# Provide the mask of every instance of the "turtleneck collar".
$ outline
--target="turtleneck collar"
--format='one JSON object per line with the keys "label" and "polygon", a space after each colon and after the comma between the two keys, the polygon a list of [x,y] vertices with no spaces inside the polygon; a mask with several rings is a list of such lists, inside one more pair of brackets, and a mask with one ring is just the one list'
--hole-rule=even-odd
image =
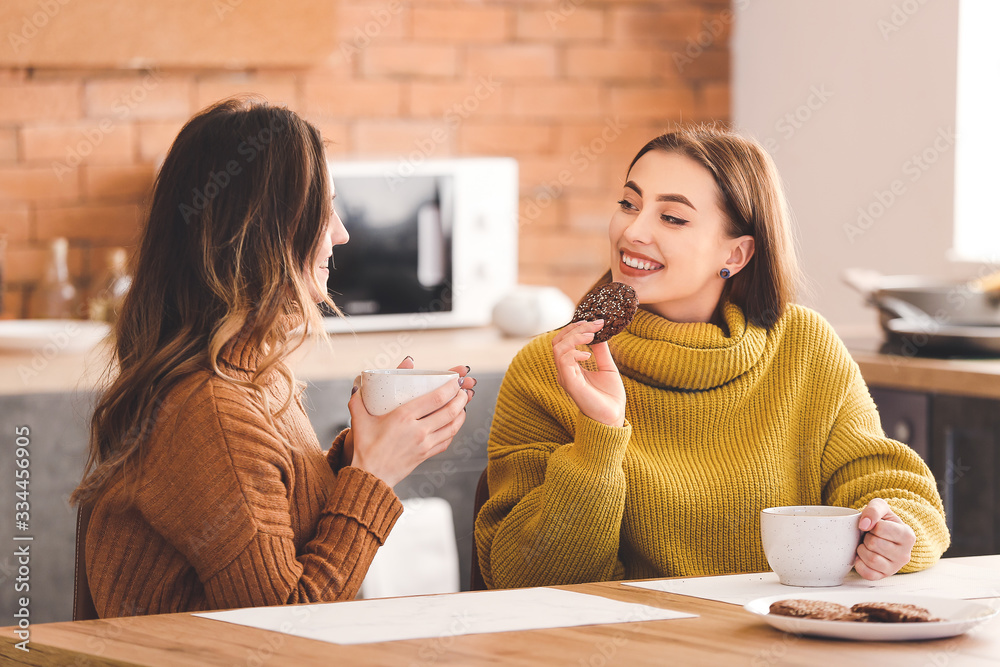
{"label": "turtleneck collar", "polygon": [[[249,322],[241,331],[224,345],[220,353],[220,360],[234,368],[250,373],[255,372],[270,351],[251,341]],[[304,322],[301,314],[294,312],[287,312],[278,318],[276,322],[276,328],[282,333],[287,334]]]}
{"label": "turtleneck collar", "polygon": [[763,354],[767,336],[766,329],[747,323],[742,310],[737,306],[728,302],[723,305],[722,313],[729,332],[728,337],[720,326],[708,323],[677,323],[641,309],[626,330],[609,341],[611,352],[622,374],[642,383],[658,387],[688,391],[703,391],[724,385],[750,370]]}

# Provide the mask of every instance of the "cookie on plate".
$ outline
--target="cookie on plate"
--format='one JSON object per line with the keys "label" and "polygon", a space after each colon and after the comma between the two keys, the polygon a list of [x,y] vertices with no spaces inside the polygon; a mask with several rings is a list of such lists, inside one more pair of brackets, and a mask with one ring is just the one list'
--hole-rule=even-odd
{"label": "cookie on plate", "polygon": [[831,602],[818,600],[792,599],[787,599],[774,602],[769,606],[769,612],[778,615],[819,620],[848,620],[844,618],[852,613],[846,606]]}
{"label": "cookie on plate", "polygon": [[625,329],[635,316],[638,308],[638,301],[635,291],[631,286],[618,282],[610,282],[596,287],[586,295],[577,307],[571,322],[604,320],[604,327],[594,335],[593,343],[604,342]]}
{"label": "cookie on plate", "polygon": [[895,623],[931,622],[943,620],[932,616],[927,609],[916,605],[899,603],[879,602],[866,602],[856,604],[851,607],[851,612],[864,614],[868,616],[869,620],[874,622]]}

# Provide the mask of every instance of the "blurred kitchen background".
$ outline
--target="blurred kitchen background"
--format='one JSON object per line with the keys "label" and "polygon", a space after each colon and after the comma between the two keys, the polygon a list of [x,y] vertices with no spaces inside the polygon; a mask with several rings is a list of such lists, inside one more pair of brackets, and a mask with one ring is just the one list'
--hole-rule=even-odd
{"label": "blurred kitchen background", "polygon": [[[1000,54],[990,30],[1000,19],[993,1],[843,0],[832,4],[787,0],[505,0],[405,2],[394,0],[6,0],[0,7],[0,230],[7,244],[3,265],[3,318],[27,318],[58,238],[66,240],[69,277],[79,294],[76,316],[107,281],[108,267],[133,245],[155,170],[181,125],[200,108],[236,93],[255,93],[296,110],[322,129],[331,160],[388,160],[401,170],[431,159],[488,156],[516,158],[519,176],[517,279],[523,285],[554,286],[575,302],[608,266],[606,229],[630,159],[647,140],[679,122],[729,122],[759,138],[773,155],[786,184],[806,280],[801,300],[826,315],[850,345],[878,401],[887,433],[917,448],[941,481],[959,555],[1000,549],[1000,371],[995,360],[972,366],[911,366],[880,354],[877,312],[841,278],[846,268],[967,280],[1000,269],[1000,217],[989,197],[998,178],[997,88]],[[41,347],[32,357],[0,359],[3,434],[24,422],[36,428],[39,522],[48,535],[34,567],[54,586],[37,594],[36,622],[68,618],[75,513],[64,503],[82,465],[90,381],[79,381],[79,365]],[[472,544],[472,494],[483,467],[492,406],[506,363],[522,341],[441,333],[365,335],[336,341],[342,347],[369,341],[355,359],[384,364],[416,347],[425,363],[443,348],[459,354],[478,345],[481,388],[462,435],[437,468],[422,467],[396,491],[409,498],[445,497],[454,519],[461,587],[467,588]],[[310,383],[311,415],[322,443],[344,425],[352,372]],[[11,558],[0,556],[1,613],[7,612]],[[8,535],[12,513],[0,513],[0,536]],[[0,447],[1,470],[11,470],[9,447]]]}
{"label": "blurred kitchen background", "polygon": [[[52,238],[68,238],[70,276],[85,298],[106,269],[108,248],[133,244],[143,201],[157,165],[182,123],[197,110],[230,94],[254,92],[303,114],[323,129],[332,159],[389,158],[405,162],[452,156],[502,155],[517,158],[520,170],[519,282],[557,286],[575,300],[605,267],[605,228],[629,160],[644,141],[676,122],[731,121],[766,142],[784,175],[799,235],[802,264],[810,283],[802,298],[839,327],[872,323],[860,297],[838,279],[844,267],[861,266],[885,272],[965,276],[1000,253],[999,231],[988,242],[975,230],[998,227],[995,210],[968,210],[961,221],[954,216],[958,113],[958,2],[848,1],[818,5],[792,2],[515,0],[409,3],[396,0],[233,0],[131,3],[124,0],[12,0],[0,8],[5,46],[0,49],[0,232],[7,235],[3,315],[25,318],[32,290],[43,276]],[[969,91],[985,89],[998,59],[978,50],[962,61]]]}
{"label": "blurred kitchen background", "polygon": [[[51,238],[68,237],[70,276],[86,292],[103,269],[107,247],[133,244],[142,202],[159,161],[184,121],[202,107],[232,94],[253,92],[298,111],[319,126],[328,140],[330,158],[397,158],[403,163],[450,156],[506,155],[518,159],[520,174],[520,282],[557,285],[572,297],[581,295],[606,264],[606,228],[629,159],[644,142],[672,122],[729,119],[731,9],[726,1],[694,0],[667,3],[562,1],[432,2],[297,0],[234,0],[134,3],[122,0],[59,1],[17,0],[3,5],[3,35],[33,34],[0,49],[0,229],[8,235],[5,313],[13,317],[27,316],[26,303],[43,272]],[[692,40],[702,41],[688,63],[674,62]],[[559,172],[569,170],[568,185],[560,185]]]}

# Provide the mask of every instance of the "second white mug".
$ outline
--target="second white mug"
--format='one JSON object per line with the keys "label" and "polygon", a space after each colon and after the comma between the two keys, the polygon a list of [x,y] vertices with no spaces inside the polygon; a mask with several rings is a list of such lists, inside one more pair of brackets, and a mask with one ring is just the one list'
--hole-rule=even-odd
{"label": "second white mug", "polygon": [[853,567],[862,532],[859,527],[860,511],[849,508],[819,505],[774,507],[761,510],[761,530],[762,544],[768,563],[782,584],[794,586],[836,586],[841,584]]}

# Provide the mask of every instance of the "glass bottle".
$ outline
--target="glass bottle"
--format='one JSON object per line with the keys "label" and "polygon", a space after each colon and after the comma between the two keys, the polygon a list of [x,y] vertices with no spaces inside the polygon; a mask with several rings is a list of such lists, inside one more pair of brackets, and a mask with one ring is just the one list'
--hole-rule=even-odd
{"label": "glass bottle", "polygon": [[131,278],[127,270],[127,254],[124,248],[112,248],[107,255],[107,270],[103,278],[98,284],[98,290],[90,300],[88,304],[88,316],[91,320],[114,323],[125,295],[131,284]]}
{"label": "glass bottle", "polygon": [[66,238],[60,237],[51,241],[49,261],[44,278],[33,290],[29,306],[29,316],[35,318],[62,319],[71,319],[75,317],[75,308],[77,301],[77,290],[70,281],[67,261],[68,251],[68,242]]}

